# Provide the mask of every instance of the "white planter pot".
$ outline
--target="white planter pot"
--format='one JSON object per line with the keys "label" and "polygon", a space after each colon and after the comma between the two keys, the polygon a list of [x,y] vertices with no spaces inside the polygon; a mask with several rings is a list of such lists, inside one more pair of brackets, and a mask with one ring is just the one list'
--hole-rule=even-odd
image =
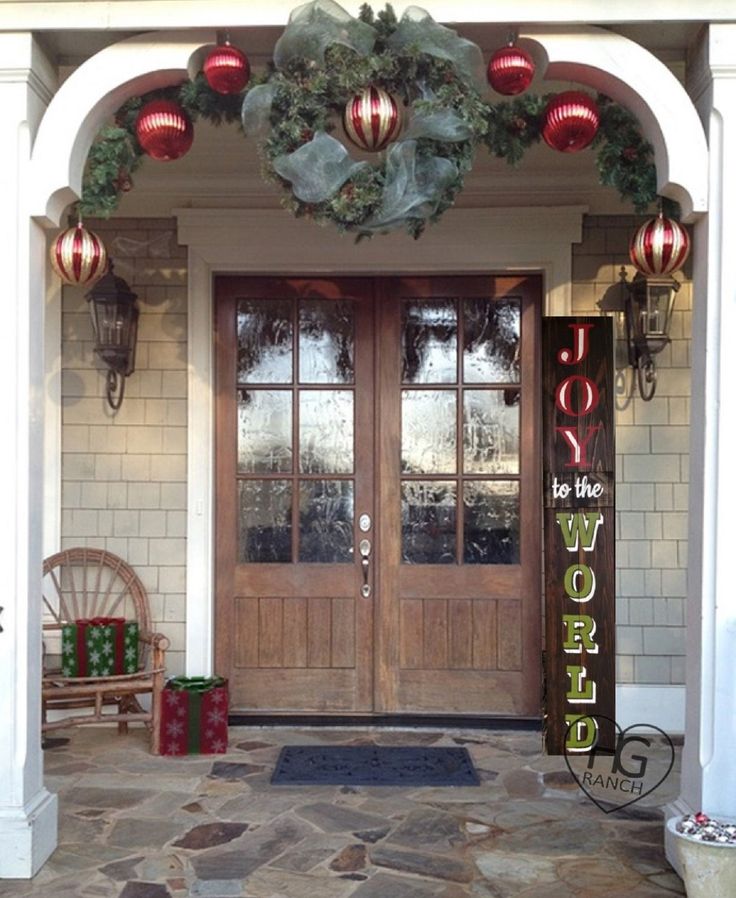
{"label": "white planter pot", "polygon": [[[681,818],[675,817],[667,820],[667,826],[674,839],[686,887],[688,898],[736,898],[736,845],[700,841],[678,831],[675,826]],[[720,817],[721,822],[733,822]]]}

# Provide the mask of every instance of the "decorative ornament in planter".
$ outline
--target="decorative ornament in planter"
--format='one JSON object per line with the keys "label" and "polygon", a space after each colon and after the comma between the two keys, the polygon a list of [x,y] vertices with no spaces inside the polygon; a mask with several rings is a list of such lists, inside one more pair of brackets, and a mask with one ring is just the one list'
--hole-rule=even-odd
{"label": "decorative ornament in planter", "polygon": [[71,227],[60,234],[52,244],[50,250],[50,259],[52,267],[66,285],[75,286],[83,286],[88,285],[98,278],[105,272],[107,265],[107,252],[103,242],[96,234],[83,227],[81,221],[75,227]]}
{"label": "decorative ornament in planter", "polygon": [[535,66],[531,56],[525,51],[511,43],[510,44],[494,52],[489,62],[487,73],[488,80],[492,88],[498,93],[509,96],[517,95],[524,92],[529,86],[534,76]]}
{"label": "decorative ornament in planter", "polygon": [[194,135],[191,119],[177,102],[165,99],[148,101],[141,109],[136,120],[136,136],[141,147],[148,156],[159,161],[173,161],[184,155],[192,146]]}
{"label": "decorative ornament in planter", "polygon": [[576,152],[588,146],[596,136],[600,122],[600,115],[597,103],[587,94],[580,91],[568,91],[553,97],[546,107],[542,132],[543,139],[551,147],[561,152]]}
{"label": "decorative ornament in planter", "polygon": [[688,257],[690,248],[690,240],[686,229],[676,221],[665,217],[660,213],[657,217],[649,220],[642,225],[630,239],[629,254],[631,261],[638,271],[646,277],[663,276],[670,275],[682,267]]}
{"label": "decorative ornament in planter", "polygon": [[370,86],[354,96],[346,106],[344,114],[344,124],[347,135],[356,146],[364,150],[376,152],[381,150],[398,135],[401,125],[401,115],[399,105],[389,93],[381,88]]}
{"label": "decorative ornament in planter", "polygon": [[736,893],[736,819],[715,821],[702,812],[695,815],[678,818],[670,818],[667,822],[667,828],[675,839],[675,845],[689,898],[732,898]]}
{"label": "decorative ornament in planter", "polygon": [[246,55],[239,49],[231,44],[228,39],[210,51],[205,60],[203,67],[203,73],[206,81],[213,90],[220,94],[227,95],[240,93],[246,86],[250,78],[250,64]]}

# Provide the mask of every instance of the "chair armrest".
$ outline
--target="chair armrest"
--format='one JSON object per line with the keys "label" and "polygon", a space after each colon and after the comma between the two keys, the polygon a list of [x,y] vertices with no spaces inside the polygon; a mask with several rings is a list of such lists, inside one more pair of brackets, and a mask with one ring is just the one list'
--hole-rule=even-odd
{"label": "chair armrest", "polygon": [[170,640],[165,635],[160,633],[140,632],[139,637],[140,640],[149,644],[155,649],[159,649],[162,651],[166,651],[170,646]]}
{"label": "chair armrest", "polygon": [[141,632],[138,639],[152,646],[152,665],[154,669],[161,669],[165,668],[165,652],[170,646],[170,640],[163,634],[159,633]]}

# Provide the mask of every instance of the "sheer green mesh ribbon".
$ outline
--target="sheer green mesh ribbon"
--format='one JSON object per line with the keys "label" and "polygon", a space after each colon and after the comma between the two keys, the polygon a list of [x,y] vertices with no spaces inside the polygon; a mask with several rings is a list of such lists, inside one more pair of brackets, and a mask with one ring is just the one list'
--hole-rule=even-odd
{"label": "sheer green mesh ribbon", "polygon": [[285,70],[293,60],[301,59],[324,66],[326,49],[336,43],[354,50],[361,55],[367,55],[372,51],[377,37],[376,29],[366,23],[355,19],[333,0],[314,0],[297,8],[291,13],[287,27],[275,46],[273,58],[276,69]]}
{"label": "sheer green mesh ribbon", "polygon": [[388,47],[398,52],[410,47],[428,55],[450,62],[459,73],[474,84],[479,89],[484,89],[485,85],[484,61],[480,48],[472,42],[459,36],[456,32],[435,22],[426,11],[418,7],[409,7],[405,11],[397,28],[388,41]]}
{"label": "sheer green mesh ribbon", "polygon": [[270,129],[273,103],[276,93],[276,85],[269,83],[256,86],[248,91],[242,106],[242,119],[243,129],[246,136],[262,136]]}
{"label": "sheer green mesh ribbon", "polygon": [[273,162],[274,169],[282,177],[291,182],[294,195],[304,203],[319,203],[331,198],[359,169],[367,167],[368,163],[352,161],[348,152],[341,142],[323,132],[318,132],[313,139],[291,154],[276,158]]}
{"label": "sheer green mesh ribbon", "polygon": [[[346,47],[363,59],[393,57],[400,72],[405,64],[422,54],[448,64],[450,68],[431,68],[424,81],[393,89],[411,103],[405,135],[390,145],[374,168],[377,191],[363,219],[343,217],[341,225],[365,235],[406,227],[416,235],[426,221],[436,216],[451,204],[457,182],[470,166],[468,159],[457,161],[463,154],[457,145],[478,140],[477,130],[447,99],[446,75],[454,76],[463,97],[479,98],[478,86],[483,82],[484,70],[481,49],[449,28],[436,24],[427,12],[415,6],[406,10],[400,22],[390,24],[388,37],[368,22],[355,19],[332,0],[315,0],[296,9],[274,51],[275,70],[269,82],[250,89],[243,104],[242,117],[245,134],[266,137],[266,151],[273,173],[290,184],[295,201],[309,205],[317,218],[339,220],[330,213],[338,196],[348,182],[370,165],[353,159],[343,143],[324,131],[324,123],[315,123],[315,132],[293,151],[294,137],[280,142],[291,151],[273,153],[276,142],[268,138],[269,129],[279,129],[273,109],[288,120],[289,102],[295,119],[304,121],[308,132],[310,120],[297,100],[302,78],[317,78],[325,94],[325,104],[337,113],[347,98],[340,73],[326,66],[326,52],[335,45]],[[379,63],[375,71],[385,71]]]}
{"label": "sheer green mesh ribbon", "polygon": [[420,157],[417,152],[417,142],[413,140],[404,140],[391,145],[387,152],[384,187],[380,209],[376,214],[360,225],[361,232],[384,232],[404,227],[409,219],[429,220],[438,210],[444,192],[457,175],[456,166],[450,160],[437,156]]}

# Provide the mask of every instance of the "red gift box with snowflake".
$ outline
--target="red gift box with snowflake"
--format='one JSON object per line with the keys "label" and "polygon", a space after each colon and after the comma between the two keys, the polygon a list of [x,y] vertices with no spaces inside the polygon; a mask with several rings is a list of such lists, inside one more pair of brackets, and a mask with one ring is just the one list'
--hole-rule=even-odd
{"label": "red gift box with snowflake", "polygon": [[160,741],[162,755],[210,754],[227,752],[228,740],[227,722],[228,712],[227,680],[221,677],[176,677],[167,681],[162,694],[162,703]]}

